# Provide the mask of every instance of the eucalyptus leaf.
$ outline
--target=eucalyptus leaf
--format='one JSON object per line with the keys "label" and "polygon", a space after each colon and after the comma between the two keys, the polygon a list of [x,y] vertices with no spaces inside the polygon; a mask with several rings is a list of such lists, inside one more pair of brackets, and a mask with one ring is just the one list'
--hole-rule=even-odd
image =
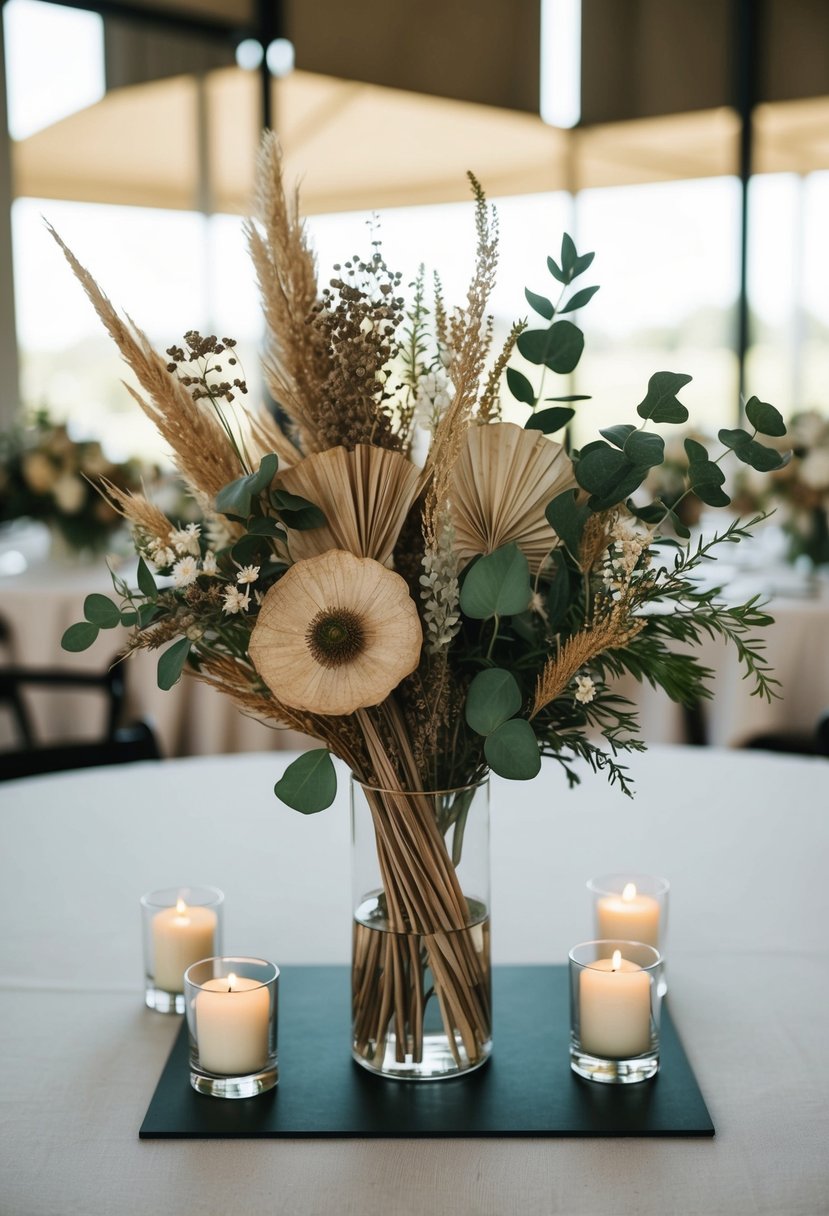
{"label": "eucalyptus leaf", "polygon": [[264,536],[286,540],[287,536],[285,531],[272,516],[261,516],[251,520],[248,527],[248,533],[257,536]]}
{"label": "eucalyptus leaf", "polygon": [[292,494],[282,489],[277,489],[271,493],[271,501],[274,507],[278,512],[281,520],[286,526],[295,530],[311,530],[325,525],[327,521],[324,512],[310,501],[298,495]]}
{"label": "eucalyptus leaf", "polygon": [[578,256],[575,244],[569,234],[565,232],[562,236],[561,249],[560,255],[562,268],[569,278]]}
{"label": "eucalyptus leaf", "polygon": [[551,562],[554,568],[554,572],[550,581],[547,596],[547,612],[549,629],[554,632],[562,623],[571,603],[571,596],[570,577],[566,561],[560,549],[551,554]]}
{"label": "eucalyptus leaf", "polygon": [[724,428],[718,431],[718,439],[728,448],[734,450],[751,442],[752,437],[747,431],[741,428],[728,429]]}
{"label": "eucalyptus leaf", "polygon": [[465,709],[465,719],[470,728],[480,735],[487,736],[503,723],[514,716],[520,710],[522,703],[521,691],[514,677],[509,671],[497,667],[478,672],[469,687]]}
{"label": "eucalyptus leaf", "polygon": [[520,402],[531,406],[535,405],[535,396],[532,384],[527,377],[515,369],[507,368],[506,375],[507,385],[513,397]]}
{"label": "eucalyptus leaf", "polygon": [[739,460],[757,471],[767,472],[779,469],[787,463],[790,454],[785,455],[752,439],[746,444],[734,448],[734,453]]}
{"label": "eucalyptus leaf", "polygon": [[519,335],[516,343],[519,353],[530,362],[537,365],[543,364],[558,374],[567,374],[573,371],[579,362],[584,346],[584,336],[581,330],[571,322],[564,320],[556,322],[546,330],[528,330]]}
{"label": "eucalyptus leaf", "polygon": [[786,434],[787,429],[781,413],[773,406],[759,400],[756,396],[752,396],[746,405],[746,417],[758,433],[772,437],[781,437]]}
{"label": "eucalyptus leaf", "polygon": [[269,487],[278,469],[278,456],[274,453],[269,453],[262,457],[257,471],[240,477],[222,488],[216,496],[215,504],[218,511],[224,514],[232,513],[245,519],[251,513],[251,500]]}
{"label": "eucalyptus leaf", "polygon": [[676,394],[682,387],[690,382],[692,377],[685,374],[663,371],[655,373],[650,377],[647,394],[637,408],[639,416],[657,423],[682,423],[688,419],[688,409],[678,401]]}
{"label": "eucalyptus leaf", "polygon": [[257,565],[261,567],[273,555],[270,546],[266,537],[249,533],[239,539],[231,548],[231,555],[234,561],[241,566]]}
{"label": "eucalyptus leaf", "polygon": [[684,441],[684,447],[689,464],[709,462],[709,455],[707,449],[697,441],[687,437]]}
{"label": "eucalyptus leaf", "polygon": [[161,610],[155,602],[149,602],[139,606],[137,613],[137,623],[140,628],[145,628],[158,614]]}
{"label": "eucalyptus leaf", "polygon": [[603,437],[620,450],[624,449],[626,443],[629,437],[635,432],[637,428],[630,424],[621,424],[601,429],[600,433]]}
{"label": "eucalyptus leaf", "polygon": [[464,614],[473,619],[487,619],[496,615],[500,617],[522,612],[527,608],[531,598],[531,590],[529,570],[527,559],[515,544],[510,543],[481,558],[470,567],[464,579],[460,594],[460,607]]}
{"label": "eucalyptus leaf", "polygon": [[574,558],[578,557],[583,529],[591,512],[588,504],[578,505],[576,501],[577,491],[570,489],[562,492],[548,504],[545,513],[548,522]]}
{"label": "eucalyptus leaf", "polygon": [[530,416],[525,425],[525,429],[541,431],[545,434],[552,434],[564,427],[573,417],[575,412],[572,408],[558,407],[551,407],[540,411]]}
{"label": "eucalyptus leaf", "polygon": [[191,641],[185,637],[178,640],[159,656],[157,671],[157,679],[158,687],[165,691],[170,690],[178,681],[181,675],[191,647]]}
{"label": "eucalyptus leaf", "polygon": [[660,465],[664,458],[664,441],[661,436],[648,432],[635,430],[629,437],[624,446],[624,453],[633,464],[639,467],[648,469]]}
{"label": "eucalyptus leaf", "polygon": [[513,780],[530,780],[537,775],[541,767],[541,756],[537,739],[529,722],[522,718],[514,718],[505,722],[487,737],[484,746],[485,756],[493,771],[499,776]]}
{"label": "eucalyptus leaf", "polygon": [[566,313],[578,310],[586,306],[599,289],[598,285],[581,289],[573,294],[570,300],[559,309],[559,313]]}
{"label": "eucalyptus leaf", "polygon": [[155,599],[158,593],[156,583],[152,573],[143,558],[139,558],[137,569],[137,580],[139,589],[146,598]]}
{"label": "eucalyptus leaf", "polygon": [[258,471],[248,476],[249,490],[253,498],[269,487],[278,470],[278,456],[274,453],[268,453],[262,457]]}
{"label": "eucalyptus leaf", "polygon": [[325,747],[305,752],[290,764],[274,787],[274,794],[288,806],[304,814],[314,814],[326,809],[332,804],[336,795],[337,779],[330,752]]}
{"label": "eucalyptus leaf", "polygon": [[593,494],[603,496],[610,491],[623,475],[630,471],[632,464],[622,452],[606,443],[597,442],[583,452],[575,465],[575,473],[579,485]]}
{"label": "eucalyptus leaf", "polygon": [[555,311],[552,302],[547,298],[533,292],[529,289],[525,287],[525,296],[532,309],[546,319],[551,320]]}
{"label": "eucalyptus leaf", "polygon": [[548,269],[553,277],[560,283],[565,284],[567,280],[563,271],[557,264],[552,257],[547,256],[547,263]]}
{"label": "eucalyptus leaf", "polygon": [[61,646],[63,650],[73,653],[77,653],[86,650],[98,639],[99,629],[97,625],[86,620],[72,625],[65,631],[61,639]]}
{"label": "eucalyptus leaf", "polygon": [[91,622],[101,628],[113,628],[121,624],[121,614],[117,606],[107,597],[102,594],[94,593],[86,597],[84,603],[84,616],[87,622]]}

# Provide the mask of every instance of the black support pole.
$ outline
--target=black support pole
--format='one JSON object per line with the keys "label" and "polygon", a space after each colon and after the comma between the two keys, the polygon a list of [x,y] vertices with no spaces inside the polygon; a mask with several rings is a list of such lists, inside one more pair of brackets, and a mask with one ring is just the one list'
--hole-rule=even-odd
{"label": "black support pole", "polygon": [[757,98],[759,28],[762,15],[762,0],[734,0],[736,64],[735,78],[736,90],[735,105],[740,119],[739,170],[741,197],[739,291],[737,309],[736,351],[738,359],[738,412],[741,419],[746,388],[746,357],[751,337],[749,312],[748,281],[749,186],[753,166],[753,112]]}

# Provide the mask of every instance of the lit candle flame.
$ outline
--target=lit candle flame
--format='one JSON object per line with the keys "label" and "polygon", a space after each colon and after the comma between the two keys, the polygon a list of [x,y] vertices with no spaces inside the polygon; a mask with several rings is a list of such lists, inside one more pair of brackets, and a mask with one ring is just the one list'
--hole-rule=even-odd
{"label": "lit candle flame", "polygon": [[187,906],[184,900],[179,897],[176,901],[175,907],[177,915],[182,915],[186,914],[187,910]]}
{"label": "lit candle flame", "polygon": [[237,976],[233,973],[231,973],[227,976],[228,988],[229,993],[233,989],[233,985],[237,983]]}
{"label": "lit candle flame", "polygon": [[635,883],[627,883],[624,887],[622,894],[622,901],[629,902],[635,899],[637,893],[637,889]]}
{"label": "lit candle flame", "polygon": [[611,967],[613,972],[620,970],[622,960],[621,951],[615,950],[612,956]]}

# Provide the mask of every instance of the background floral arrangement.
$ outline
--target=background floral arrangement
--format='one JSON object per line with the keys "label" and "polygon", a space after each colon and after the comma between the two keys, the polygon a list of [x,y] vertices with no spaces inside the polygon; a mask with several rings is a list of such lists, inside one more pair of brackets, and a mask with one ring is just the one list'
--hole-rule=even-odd
{"label": "background floral arrangement", "polygon": [[96,488],[98,481],[121,492],[136,491],[141,487],[143,468],[137,460],[116,463],[109,460],[96,440],[77,441],[70,436],[65,425],[52,421],[46,411],[39,411],[28,425],[21,425],[0,434],[0,523],[25,517],[42,521],[56,528],[71,548],[78,550],[99,550],[104,548],[112,534],[124,522],[111,501]]}
{"label": "background floral arrangement", "polygon": [[[714,633],[734,642],[759,695],[772,696],[772,682],[753,631],[769,620],[755,605],[725,606],[693,582],[693,572],[720,544],[737,542],[747,530],[736,522],[710,541],[667,557],[653,546],[660,532],[688,537],[676,509],[658,499],[636,507],[631,497],[664,458],[664,440],[649,424],[682,424],[689,415],[676,396],[690,376],[658,371],[637,408],[640,423],[612,427],[571,455],[551,437],[571,420],[578,397],[549,395],[548,375],[571,373],[582,354],[584,335],[567,315],[585,306],[598,287],[572,288],[593,261],[564,236],[559,259],[547,258],[555,299],[527,290],[527,301],[542,324],[514,326],[501,350],[490,357],[493,323],[485,310],[498,263],[497,220],[473,177],[477,240],[475,272],[463,307],[451,309],[420,273],[407,303],[375,240],[369,256],[346,259],[321,291],[295,201],[283,193],[278,145],[267,136],[261,153],[257,217],[246,229],[267,321],[266,382],[288,423],[284,432],[266,410],[244,403],[247,388],[230,339],[189,334],[162,357],[117,311],[57,235],[65,255],[141,387],[132,395],[156,424],[204,512],[204,523],[176,529],[145,496],[109,486],[111,499],[130,522],[140,557],[137,591],[116,578],[117,602],[95,595],[63,639],[67,649],[84,649],[106,626],[131,625],[133,647],[160,649],[159,683],[169,688],[184,669],[233,698],[245,713],[302,731],[322,743],[291,764],[275,786],[279,798],[306,814],[330,806],[337,786],[331,753],[345,761],[359,781],[380,788],[371,802],[390,930],[423,935],[419,957],[396,945],[364,1007],[365,1055],[378,1051],[386,1025],[405,1027],[409,1051],[419,1051],[425,973],[429,973],[454,1050],[480,1060],[488,1032],[488,970],[472,932],[454,868],[463,824],[462,800],[437,813],[428,791],[471,786],[491,769],[506,778],[530,779],[551,755],[575,782],[579,757],[630,791],[619,753],[641,747],[632,706],[614,692],[611,678],[626,670],[687,701],[707,694],[707,672],[683,644]],[[721,431],[723,449],[757,470],[782,466],[782,456],[757,438],[785,433],[779,412],[754,398],[746,409],[751,430]],[[687,489],[711,506],[728,505],[721,469],[703,444],[689,438]],[[528,414],[524,428],[500,418],[503,381]],[[539,373],[537,386],[510,362],[516,350]],[[413,460],[419,424],[429,431],[424,463]],[[357,974],[370,965],[358,950]]]}
{"label": "background floral arrangement", "polygon": [[744,470],[736,494],[737,501],[748,510],[778,508],[777,519],[789,537],[789,556],[792,561],[805,555],[815,565],[829,565],[829,420],[815,411],[802,411],[791,418],[787,438],[792,450],[792,459],[768,478],[761,479]]}

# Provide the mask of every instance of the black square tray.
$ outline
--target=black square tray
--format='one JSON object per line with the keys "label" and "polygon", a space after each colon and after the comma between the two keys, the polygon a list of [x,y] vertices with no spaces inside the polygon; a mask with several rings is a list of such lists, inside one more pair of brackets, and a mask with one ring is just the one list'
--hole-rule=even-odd
{"label": "black square tray", "polygon": [[283,970],[280,977],[279,1042],[280,1083],[274,1091],[251,1099],[223,1100],[195,1093],[189,1083],[187,1026],[182,1025],[140,1130],[140,1138],[454,1137],[567,1136],[713,1136],[714,1127],[666,1006],[663,1010],[660,1072],[653,1081],[623,1086],[593,1083],[578,1078],[569,1068],[569,999],[567,966],[504,966],[493,969],[494,1049],[492,1058],[482,1069],[458,1079],[432,1083],[405,1083],[376,1078],[350,1058],[350,975],[348,967],[293,966]]}

